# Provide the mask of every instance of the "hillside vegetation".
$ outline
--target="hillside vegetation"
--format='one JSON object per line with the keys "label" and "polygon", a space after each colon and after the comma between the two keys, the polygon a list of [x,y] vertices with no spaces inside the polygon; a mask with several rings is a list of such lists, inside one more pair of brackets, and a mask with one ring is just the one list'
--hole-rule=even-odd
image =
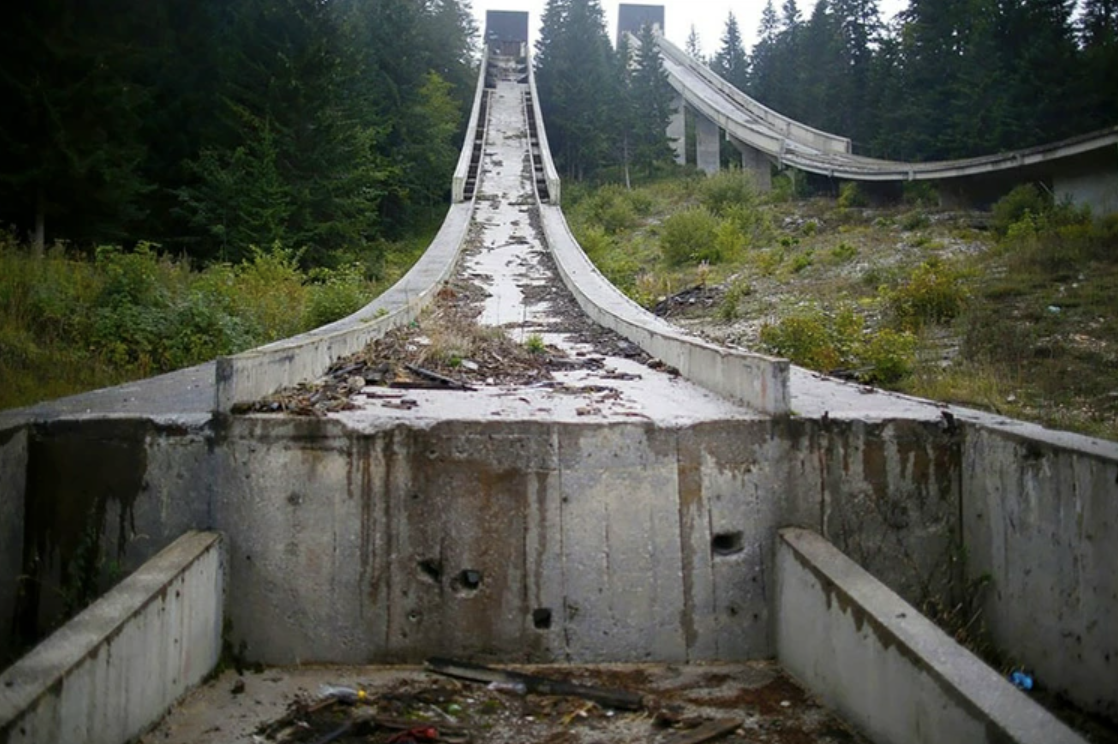
{"label": "hillside vegetation", "polygon": [[837,197],[794,198],[790,181],[778,178],[772,194],[761,196],[741,172],[725,172],[709,179],[698,176],[666,179],[630,190],[615,186],[568,189],[566,203],[575,234],[598,267],[632,299],[717,342],[785,356],[806,367],[898,391],[987,410],[1048,425],[1118,440],[1118,292],[1118,217],[1094,221],[1088,213],[1053,202],[1044,190],[1030,184],[1016,189],[988,212],[953,212],[937,209],[931,191],[913,187],[898,205],[873,208],[854,184],[844,185]]}
{"label": "hillside vegetation", "polygon": [[115,246],[98,247],[93,257],[58,244],[40,258],[11,238],[0,235],[0,380],[0,409],[25,405],[193,365],[315,328],[359,309],[398,279],[425,249],[434,230],[429,230],[417,238],[383,248],[387,259],[378,276],[369,276],[361,264],[353,263],[334,268],[300,269],[298,253],[278,246],[268,250],[253,248],[250,257],[238,263],[212,263],[200,270],[193,269],[189,260],[162,255],[154,245],[143,243],[128,251]]}

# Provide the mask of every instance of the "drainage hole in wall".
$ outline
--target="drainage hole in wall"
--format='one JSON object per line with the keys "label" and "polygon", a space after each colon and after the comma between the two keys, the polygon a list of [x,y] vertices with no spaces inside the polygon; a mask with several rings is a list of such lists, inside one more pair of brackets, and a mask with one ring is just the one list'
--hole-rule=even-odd
{"label": "drainage hole in wall", "polygon": [[712,553],[716,556],[728,556],[740,553],[744,551],[743,533],[739,531],[716,534],[712,540]]}
{"label": "drainage hole in wall", "polygon": [[459,573],[454,582],[454,587],[455,591],[472,593],[479,589],[483,580],[482,573],[476,570],[466,569]]}
{"label": "drainage hole in wall", "polygon": [[441,562],[433,559],[426,559],[418,562],[418,568],[420,572],[420,577],[437,584],[441,582],[442,572],[442,567]]}
{"label": "drainage hole in wall", "polygon": [[410,622],[417,623],[421,620],[421,614],[414,610],[408,613],[407,617]]}
{"label": "drainage hole in wall", "polygon": [[532,613],[533,624],[536,629],[543,630],[550,629],[552,620],[552,612],[550,608],[536,608]]}

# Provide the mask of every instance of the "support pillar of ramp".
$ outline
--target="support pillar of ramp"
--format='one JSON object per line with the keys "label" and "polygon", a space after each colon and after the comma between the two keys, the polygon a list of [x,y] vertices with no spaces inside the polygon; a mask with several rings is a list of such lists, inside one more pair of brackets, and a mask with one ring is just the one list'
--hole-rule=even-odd
{"label": "support pillar of ramp", "polygon": [[732,136],[727,137],[733,145],[741,154],[741,166],[743,171],[752,174],[757,189],[763,193],[771,191],[772,184],[771,179],[771,164],[767,155],[759,150]]}
{"label": "support pillar of ramp", "polygon": [[668,124],[667,134],[675,154],[675,161],[681,165],[686,165],[686,121],[684,100],[681,95],[676,94],[672,102],[673,112]]}
{"label": "support pillar of ramp", "polygon": [[717,124],[696,111],[695,117],[697,146],[696,151],[697,167],[709,175],[718,173],[720,169],[720,132]]}

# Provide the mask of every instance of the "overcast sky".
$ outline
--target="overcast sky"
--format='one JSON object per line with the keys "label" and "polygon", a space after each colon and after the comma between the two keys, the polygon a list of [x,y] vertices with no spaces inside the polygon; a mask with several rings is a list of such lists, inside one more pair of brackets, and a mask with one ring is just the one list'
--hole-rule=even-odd
{"label": "overcast sky", "polygon": [[[662,4],[665,8],[666,37],[682,48],[693,24],[697,30],[704,54],[709,55],[717,51],[728,14],[733,11],[737,19],[748,50],[752,48],[765,0],[664,0],[660,3],[647,2],[635,4]],[[480,31],[484,32],[484,21],[487,10],[528,11],[530,32],[533,43],[536,37],[545,0],[473,0],[472,4]],[[615,39],[618,0],[602,0],[602,6],[605,11],[610,39]],[[883,18],[887,20],[908,4],[906,0],[882,0],[880,5]],[[799,0],[801,12],[805,19],[809,17],[814,4],[814,0]],[[778,10],[783,0],[774,0],[774,5]]]}

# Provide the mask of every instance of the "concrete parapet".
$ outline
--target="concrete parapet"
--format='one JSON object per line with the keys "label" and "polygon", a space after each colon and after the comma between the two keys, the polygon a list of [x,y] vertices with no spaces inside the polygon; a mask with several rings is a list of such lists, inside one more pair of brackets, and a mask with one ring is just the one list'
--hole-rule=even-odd
{"label": "concrete parapet", "polygon": [[234,356],[218,358],[216,368],[215,411],[228,412],[237,404],[252,402],[277,390],[319,376],[337,359],[361,350],[370,341],[414,319],[434,297],[440,285],[453,271],[460,249],[466,238],[472,207],[470,203],[456,203],[451,205],[444,223],[429,248],[407,274],[391,288],[356,313],[319,329]]}
{"label": "concrete parapet", "polygon": [[473,103],[461,153],[452,180],[452,200],[457,203],[466,201],[465,196],[466,183],[469,177],[469,171],[473,156],[473,144],[476,139],[478,127],[485,125],[480,120],[483,99],[485,94],[485,83],[490,51],[487,43],[483,48]]}
{"label": "concrete parapet", "polygon": [[76,742],[95,744],[119,744],[132,739],[160,718],[181,695],[204,678],[214,667],[221,653],[223,613],[224,569],[220,535],[194,532],[180,538],[0,675],[0,740],[6,744]]}
{"label": "concrete parapet", "polygon": [[941,744],[945,742],[975,742],[1037,744],[1083,744],[1084,740],[953,640],[929,620],[818,535],[805,529],[782,529],[777,547],[776,642],[779,662],[793,675],[878,744]]}
{"label": "concrete parapet", "polygon": [[789,411],[788,380],[788,361],[721,347],[684,335],[669,324],[652,315],[620,293],[589,261],[571,234],[562,212],[557,207],[541,206],[541,216],[546,239],[564,282],[588,316],[596,322],[619,333],[649,353],[676,368],[687,379],[724,397],[769,415],[786,415]]}
{"label": "concrete parapet", "polygon": [[0,668],[2,668],[8,639],[12,637],[15,604],[22,567],[24,528],[24,512],[28,447],[27,429],[23,426],[0,431]]}
{"label": "concrete parapet", "polygon": [[541,158],[547,183],[550,204],[558,206],[561,202],[561,182],[551,154],[542,113],[542,106],[539,98],[532,59],[529,52],[527,64],[529,75],[529,88],[532,99],[535,103],[534,110],[534,117],[538,135]]}
{"label": "concrete parapet", "polygon": [[768,108],[736,88],[704,65],[692,58],[661,35],[658,39],[661,52],[674,63],[685,67],[701,77],[705,81],[750,115],[761,121],[785,137],[810,146],[826,153],[847,154],[851,152],[851,139],[810,127]]}

